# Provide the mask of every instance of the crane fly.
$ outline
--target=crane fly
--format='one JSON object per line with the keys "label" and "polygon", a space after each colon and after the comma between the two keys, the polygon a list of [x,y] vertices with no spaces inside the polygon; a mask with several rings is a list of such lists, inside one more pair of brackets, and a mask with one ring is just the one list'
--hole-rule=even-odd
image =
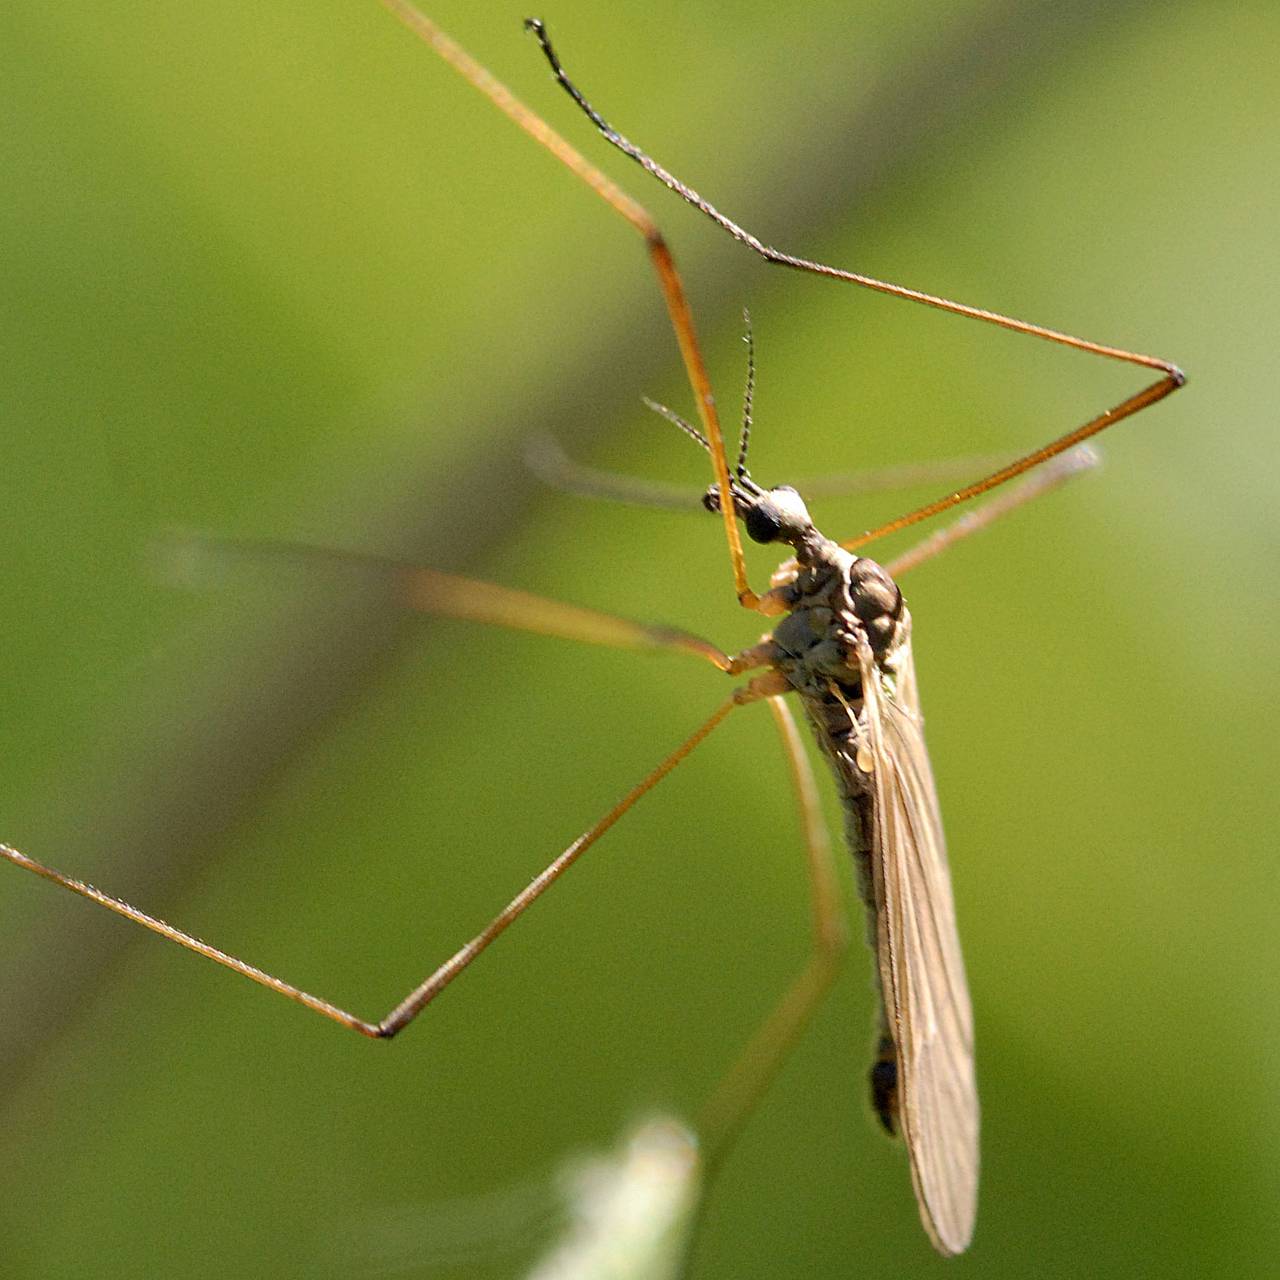
{"label": "crane fly", "polygon": [[[814,938],[811,960],[774,1007],[704,1108],[697,1127],[712,1156],[725,1150],[832,981],[845,943],[844,915],[812,775],[787,698],[795,696],[840,794],[876,963],[880,1016],[870,1080],[872,1107],[885,1129],[903,1139],[923,1226],[939,1253],[963,1252],[972,1237],[977,1201],[979,1111],[974,1078],[973,1027],[938,804],[924,737],[912,652],[912,621],[896,576],[1089,465],[1088,438],[1166,397],[1185,382],[1181,371],[1167,361],[1098,343],[773,249],[744,229],[609,125],[567,75],[540,20],[527,20],[556,79],[605,140],[763,260],[904,299],[1152,371],[1156,379],[1114,407],[1032,451],[877,528],[839,542],[820,533],[795,488],[759,485],[747,466],[755,359],[749,356],[745,406],[735,462],[731,463],[687,297],[668,244],[650,214],[405,0],[380,2],[513,122],[571,171],[641,235],[658,281],[697,411],[696,426],[664,406],[654,406],[707,452],[714,477],[701,503],[722,521],[736,598],[745,609],[776,621],[768,635],[734,655],[686,632],[643,624],[431,569],[382,563],[405,607],[602,645],[679,650],[745,680],[688,738],[547,866],[480,931],[377,1021],[366,1020],[238,959],[110,895],[2,845],[2,857],[372,1039],[389,1039],[404,1028],[592,845],[738,707],[764,701],[773,715],[798,799],[809,871]],[[884,566],[856,553],[863,546],[988,493],[1019,477],[1022,481]],[[785,547],[790,554],[762,593],[749,586],[741,530],[754,542]]]}

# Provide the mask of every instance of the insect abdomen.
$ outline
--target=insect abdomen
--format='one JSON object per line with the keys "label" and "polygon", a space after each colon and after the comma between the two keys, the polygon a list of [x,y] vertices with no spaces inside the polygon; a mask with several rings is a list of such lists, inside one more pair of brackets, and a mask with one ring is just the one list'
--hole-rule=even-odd
{"label": "insect abdomen", "polygon": [[878,1000],[876,1049],[868,1080],[871,1106],[879,1122],[890,1136],[899,1137],[899,1078],[897,1049],[890,1034],[877,954],[879,944],[871,858],[872,798],[867,777],[858,766],[853,738],[834,739],[826,704],[808,708],[817,741],[831,767],[845,812],[845,831],[846,843],[854,862],[858,891],[867,913],[867,943],[877,961],[873,966],[873,983]]}

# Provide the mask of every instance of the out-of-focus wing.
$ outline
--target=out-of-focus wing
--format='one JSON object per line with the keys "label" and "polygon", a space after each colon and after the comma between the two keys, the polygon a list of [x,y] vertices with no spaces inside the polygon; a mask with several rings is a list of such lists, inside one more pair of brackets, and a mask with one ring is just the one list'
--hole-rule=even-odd
{"label": "out-of-focus wing", "polygon": [[875,809],[872,860],[877,926],[877,953],[889,1028],[896,1047],[899,1116],[923,1223],[937,1250],[949,1256],[963,1251],[970,1243],[976,1214],[979,1112],[974,1075],[972,1015],[959,940],[940,814],[918,704],[909,640],[895,655],[896,673],[882,673],[865,644],[859,652],[868,743],[872,754]]}

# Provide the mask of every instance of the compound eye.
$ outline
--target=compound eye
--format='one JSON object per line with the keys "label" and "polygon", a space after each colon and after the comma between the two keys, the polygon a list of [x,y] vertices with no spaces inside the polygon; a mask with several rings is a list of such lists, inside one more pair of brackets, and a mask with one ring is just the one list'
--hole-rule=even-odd
{"label": "compound eye", "polygon": [[767,500],[761,500],[752,505],[745,515],[745,524],[748,535],[754,541],[760,543],[769,543],[777,539],[782,529],[781,513]]}

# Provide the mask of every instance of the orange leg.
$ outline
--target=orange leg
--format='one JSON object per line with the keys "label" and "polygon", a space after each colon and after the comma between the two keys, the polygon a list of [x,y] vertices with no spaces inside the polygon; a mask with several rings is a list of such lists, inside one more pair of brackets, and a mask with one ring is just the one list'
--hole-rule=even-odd
{"label": "orange leg", "polygon": [[576,839],[504,907],[479,933],[441,964],[380,1020],[371,1022],[276,977],[86,883],[48,867],[9,846],[0,843],[0,857],[105,908],[169,940],[365,1036],[380,1039],[390,1038],[406,1026],[546,891],[639,800],[681,763],[736,707],[780,692],[777,679],[771,672],[738,689],[705,722],[598,821]]}
{"label": "orange leg", "polygon": [[848,942],[848,928],[830,843],[823,816],[817,786],[794,717],[782,696],[772,696],[767,701],[782,739],[800,809],[810,886],[813,945],[811,957],[749,1041],[704,1108],[697,1127],[708,1143],[710,1165],[723,1155],[805,1029],[836,976]]}
{"label": "orange leg", "polygon": [[199,579],[202,559],[214,558],[255,563],[270,559],[303,566],[316,563],[361,569],[387,584],[392,600],[405,609],[582,642],[626,649],[668,649],[688,653],[728,672],[732,667],[731,658],[710,642],[677,628],[643,623],[504,586],[378,556],[295,543],[194,538],[176,548],[181,577]]}
{"label": "orange leg", "polygon": [[1085,445],[1059,457],[1015,487],[999,495],[983,506],[969,512],[953,523],[940,529],[888,563],[885,568],[895,578],[932,558],[951,545],[983,529],[1019,507],[1060,486],[1070,479],[1097,464],[1098,458],[1092,447]]}
{"label": "orange leg", "polygon": [[[517,125],[565,165],[603,199],[642,236],[662,291],[707,440],[717,485],[737,597],[745,607],[754,607],[757,597],[749,586],[731,490],[731,477],[713,392],[697,339],[691,310],[671,253],[662,234],[647,210],[622,190],[530,110],[427,17],[405,0],[381,0],[382,4]],[[541,23],[530,19],[527,25],[540,33]]]}
{"label": "orange leg", "polygon": [[849,550],[923,520],[999,486],[1057,456],[1094,435],[1166,397],[1185,383],[1185,376],[1176,365],[1156,357],[1090,341],[1060,331],[780,251],[768,245],[727,216],[609,125],[567,76],[541,23],[530,23],[558,82],[609,143],[640,165],[643,169],[767,262],[837,280],[1107,358],[1156,371],[1162,376],[1113,408],[974,483],[953,492],[843,544]]}

